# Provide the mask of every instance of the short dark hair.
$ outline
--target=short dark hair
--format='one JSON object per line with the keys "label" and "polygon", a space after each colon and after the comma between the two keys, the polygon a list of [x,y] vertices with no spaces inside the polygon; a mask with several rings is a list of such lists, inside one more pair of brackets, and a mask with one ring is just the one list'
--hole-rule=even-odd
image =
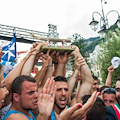
{"label": "short dark hair", "polygon": [[83,106],[91,96],[92,95],[84,95],[81,99],[82,101]]}
{"label": "short dark hair", "polygon": [[87,120],[105,120],[106,114],[106,107],[103,101],[98,97],[97,98],[94,104],[91,109],[87,112],[86,116]]}
{"label": "short dark hair", "polygon": [[116,91],[115,88],[105,88],[103,92],[103,96],[105,94],[112,94],[116,95]]}
{"label": "short dark hair", "polygon": [[94,75],[92,75],[93,79],[98,81],[98,77]]}
{"label": "short dark hair", "polygon": [[17,77],[16,77],[12,84],[12,94],[15,93],[19,94],[20,96],[22,93],[22,83],[25,81],[27,81],[35,83],[37,81],[35,79],[29,76],[25,75],[21,75]]}
{"label": "short dark hair", "polygon": [[111,88],[108,86],[103,86],[101,88],[100,86],[100,91],[101,93],[103,89],[104,90],[106,88]]}
{"label": "short dark hair", "polygon": [[67,79],[63,76],[56,76],[58,77],[54,78],[55,82],[59,82],[57,81],[63,82],[67,82]]}

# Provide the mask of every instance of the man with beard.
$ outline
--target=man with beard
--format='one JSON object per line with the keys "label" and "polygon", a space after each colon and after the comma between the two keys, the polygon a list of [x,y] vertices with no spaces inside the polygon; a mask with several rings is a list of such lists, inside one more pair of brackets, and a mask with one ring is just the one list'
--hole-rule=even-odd
{"label": "man with beard", "polygon": [[[50,119],[53,120],[65,120],[63,119],[68,120],[80,120],[84,118],[87,112],[88,111],[89,111],[91,107],[94,103],[96,99],[99,94],[99,92],[94,92],[92,95],[93,98],[91,100],[91,98],[87,101],[85,105],[81,106],[83,105],[79,103],[77,103],[71,107],[68,106],[69,92],[68,87],[69,89],[69,86],[66,78],[62,76],[59,76],[55,78],[54,77],[56,89],[55,96],[53,111],[51,113]],[[93,96],[94,95],[96,96]]]}
{"label": "man with beard", "polygon": [[54,78],[56,87],[57,87],[55,95],[55,101],[52,113],[51,114],[51,120],[52,120],[56,119],[54,114],[54,110],[57,114],[60,114],[65,108],[69,108],[69,106],[67,106],[69,94],[68,89],[68,83],[66,78],[62,76],[57,76],[59,77]]}
{"label": "man with beard", "polygon": [[106,109],[106,120],[120,120],[120,76],[117,80],[115,88],[116,88],[116,92],[117,104],[111,106],[107,106]]}

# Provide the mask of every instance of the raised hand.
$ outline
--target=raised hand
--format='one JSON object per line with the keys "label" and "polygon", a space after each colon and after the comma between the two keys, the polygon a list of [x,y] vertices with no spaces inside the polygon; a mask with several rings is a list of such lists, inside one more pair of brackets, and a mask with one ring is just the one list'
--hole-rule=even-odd
{"label": "raised hand", "polygon": [[112,76],[114,71],[114,67],[111,65],[112,66],[108,67],[108,74],[105,85],[111,87],[112,81]]}
{"label": "raised hand", "polygon": [[67,56],[67,52],[65,52],[64,55],[58,55],[58,63],[62,64],[66,64],[70,58],[68,54]]}
{"label": "raised hand", "polygon": [[42,61],[42,66],[45,67],[46,67],[51,64],[52,66],[52,61],[50,55],[49,56],[50,50],[48,50],[46,54],[43,54],[40,58]]}
{"label": "raised hand", "polygon": [[86,114],[90,109],[93,105],[97,98],[99,94],[100,93],[95,91],[85,104],[82,106],[80,103],[76,104],[70,108],[66,109],[58,115],[56,112],[55,115],[57,119],[58,120],[82,120],[85,116]]}
{"label": "raised hand", "polygon": [[40,52],[40,50],[42,47],[43,46],[48,46],[48,43],[43,42],[41,43],[35,42],[37,43],[33,43],[33,45],[31,49],[31,50],[35,50],[31,53],[36,54],[35,60],[34,61],[34,65],[38,62],[39,58],[44,54]]}
{"label": "raised hand", "polygon": [[40,115],[44,115],[48,117],[49,117],[53,108],[55,95],[56,88],[55,84],[54,77],[50,78],[52,79],[48,78],[44,86],[43,90],[39,96],[38,105],[39,113]]}
{"label": "raised hand", "polygon": [[109,66],[111,67],[108,67],[108,71],[111,73],[115,72],[114,71],[114,67],[113,66]]}
{"label": "raised hand", "polygon": [[38,43],[40,42],[36,42],[34,43],[33,44],[33,45],[31,49],[35,49],[35,53],[39,53],[41,48],[43,47],[41,46],[48,46],[48,43],[46,42]]}
{"label": "raised hand", "polygon": [[75,50],[69,55],[74,56],[75,56],[79,54],[80,52],[78,47],[74,45],[72,45],[72,48]]}
{"label": "raised hand", "polygon": [[75,69],[79,69],[78,70],[82,67],[81,66],[86,64],[86,63],[83,57],[81,58],[80,59],[77,55],[75,58]]}

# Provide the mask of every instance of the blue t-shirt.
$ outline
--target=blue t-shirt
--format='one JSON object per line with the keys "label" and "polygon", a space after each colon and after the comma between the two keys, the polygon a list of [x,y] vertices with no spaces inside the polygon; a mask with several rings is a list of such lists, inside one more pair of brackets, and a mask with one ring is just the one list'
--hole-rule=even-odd
{"label": "blue t-shirt", "polygon": [[25,114],[21,112],[13,110],[9,110],[8,112],[3,119],[4,120],[10,115],[16,113],[20,113],[24,115],[29,119],[27,120],[36,120],[36,119],[32,112],[30,110],[30,113],[33,118],[34,119],[32,119]]}
{"label": "blue t-shirt", "polygon": [[[52,109],[51,116],[51,120],[56,120],[55,114],[53,110]],[[69,108],[70,108],[68,105],[66,106]]]}

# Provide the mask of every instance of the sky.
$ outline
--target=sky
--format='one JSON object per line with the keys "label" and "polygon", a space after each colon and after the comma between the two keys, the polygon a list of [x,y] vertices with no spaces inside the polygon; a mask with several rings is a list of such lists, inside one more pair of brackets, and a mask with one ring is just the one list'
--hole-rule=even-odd
{"label": "sky", "polygon": [[[59,38],[65,38],[70,37],[75,33],[81,34],[82,37],[86,39],[91,37],[95,37],[98,36],[98,33],[91,30],[89,24],[92,20],[92,14],[95,10],[96,11],[102,14],[101,7],[101,0],[0,0],[0,24],[18,27],[27,29],[36,30],[42,32],[48,32],[48,24],[52,24],[57,25],[57,31],[59,34]],[[118,0],[106,0],[107,4],[104,4],[103,5],[104,9],[105,15],[110,11],[113,10],[117,10],[120,14],[120,9],[119,4],[120,6],[120,1]],[[107,17],[108,19],[109,25],[111,25],[115,23],[117,19],[117,15],[115,12],[111,12]],[[97,21],[100,21],[100,16],[96,14],[95,13],[95,17]]]}

